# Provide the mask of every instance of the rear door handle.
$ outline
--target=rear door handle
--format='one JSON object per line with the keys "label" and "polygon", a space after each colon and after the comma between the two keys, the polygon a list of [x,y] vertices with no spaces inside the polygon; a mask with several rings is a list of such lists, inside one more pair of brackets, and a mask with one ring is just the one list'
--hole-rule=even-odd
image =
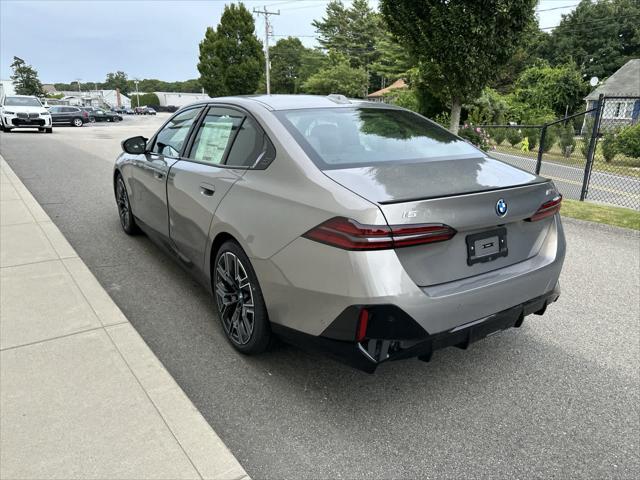
{"label": "rear door handle", "polygon": [[200,185],[201,193],[202,195],[209,196],[213,196],[215,192],[215,188],[213,186],[207,185]]}

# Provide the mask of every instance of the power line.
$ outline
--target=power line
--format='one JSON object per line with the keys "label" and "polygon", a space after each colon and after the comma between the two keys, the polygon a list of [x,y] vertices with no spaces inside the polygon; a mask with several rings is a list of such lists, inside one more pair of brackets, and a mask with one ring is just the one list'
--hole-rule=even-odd
{"label": "power line", "polygon": [[535,10],[537,13],[542,12],[558,10],[563,9],[573,8],[578,6],[580,4],[572,4],[574,5],[570,5],[559,7],[554,7],[545,9]]}

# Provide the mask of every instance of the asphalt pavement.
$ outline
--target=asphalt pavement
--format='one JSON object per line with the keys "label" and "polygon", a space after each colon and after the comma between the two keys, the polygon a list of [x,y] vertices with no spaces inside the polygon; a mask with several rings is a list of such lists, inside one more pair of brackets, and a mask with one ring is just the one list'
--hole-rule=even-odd
{"label": "asphalt pavement", "polygon": [[123,137],[152,133],[163,118],[127,118],[121,124],[54,129],[54,134],[20,133],[0,134],[0,151],[160,360],[247,471],[254,478],[545,478],[635,478],[640,470],[640,238],[636,232],[565,219],[568,253],[561,280],[563,294],[544,316],[527,317],[521,329],[513,329],[478,342],[465,351],[452,348],[436,352],[431,363],[409,360],[382,365],[373,376],[361,373],[321,356],[284,345],[258,357],[242,357],[227,344],[207,293],[144,236],[129,238],[120,229],[111,185],[113,161]]}
{"label": "asphalt pavement", "polygon": [[[587,200],[605,203],[612,205],[640,210],[640,178],[592,170],[587,193]],[[584,176],[584,166],[581,168],[543,160],[540,174],[547,178],[551,178],[565,198],[580,199]],[[535,171],[537,160],[521,156],[495,151],[490,153],[496,158],[531,172]]]}

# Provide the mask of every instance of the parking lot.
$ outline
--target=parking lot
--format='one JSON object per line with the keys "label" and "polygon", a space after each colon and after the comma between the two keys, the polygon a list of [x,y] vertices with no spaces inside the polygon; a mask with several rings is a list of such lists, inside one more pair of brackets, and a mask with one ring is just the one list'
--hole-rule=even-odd
{"label": "parking lot", "polygon": [[544,316],[528,316],[521,329],[512,329],[472,345],[469,350],[448,349],[436,353],[430,364],[412,360],[384,364],[371,376],[314,354],[283,345],[259,357],[242,357],[227,343],[207,293],[145,237],[128,238],[120,229],[111,184],[113,163],[122,139],[138,134],[150,136],[169,114],[153,116],[126,116],[121,123],[87,125],[81,128],[55,127],[52,136],[21,130],[0,135],[0,152],[26,185],[172,375],[253,478],[447,478],[476,477],[634,478],[640,469],[640,236],[634,232],[565,219],[568,251],[561,282],[563,294]]}

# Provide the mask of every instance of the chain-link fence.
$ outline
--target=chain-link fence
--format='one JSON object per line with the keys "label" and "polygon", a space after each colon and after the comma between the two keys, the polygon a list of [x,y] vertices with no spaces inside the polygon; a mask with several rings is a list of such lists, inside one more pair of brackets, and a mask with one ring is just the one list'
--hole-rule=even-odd
{"label": "chain-link fence", "polygon": [[481,125],[488,135],[489,148],[494,157],[525,170],[538,173],[543,176],[552,179],[565,198],[600,202],[640,210],[640,123],[640,97],[602,97],[590,102],[586,111],[543,125]]}

